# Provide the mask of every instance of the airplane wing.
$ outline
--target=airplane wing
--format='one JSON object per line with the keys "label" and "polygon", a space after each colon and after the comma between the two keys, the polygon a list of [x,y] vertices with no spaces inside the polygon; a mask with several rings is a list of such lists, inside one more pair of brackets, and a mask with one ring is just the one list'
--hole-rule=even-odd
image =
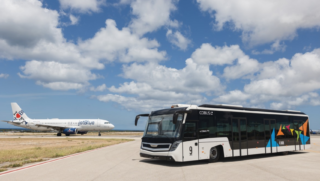
{"label": "airplane wing", "polygon": [[1,120],[1,122],[7,122],[8,123],[12,121]]}
{"label": "airplane wing", "polygon": [[13,122],[11,121],[1,120],[1,122],[5,122],[12,125],[20,125],[20,123]]}
{"label": "airplane wing", "polygon": [[53,125],[43,124],[35,124],[35,126],[40,127],[44,127],[53,129],[58,130],[58,131],[62,129],[68,128],[70,127],[62,126]]}

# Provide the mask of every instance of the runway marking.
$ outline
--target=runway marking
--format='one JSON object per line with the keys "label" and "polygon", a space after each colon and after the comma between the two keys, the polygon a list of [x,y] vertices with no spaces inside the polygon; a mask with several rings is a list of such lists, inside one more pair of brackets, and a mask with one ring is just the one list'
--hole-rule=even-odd
{"label": "runway marking", "polygon": [[113,146],[115,145],[109,145],[111,146],[107,146],[91,150],[90,150],[83,152],[77,153],[70,155],[54,159],[38,163],[36,163],[32,165],[27,166],[15,169],[2,172],[0,172],[0,176],[1,176],[11,173],[26,169],[35,167],[41,165],[53,162],[64,159],[75,156],[86,153],[93,151],[94,151],[108,147]]}

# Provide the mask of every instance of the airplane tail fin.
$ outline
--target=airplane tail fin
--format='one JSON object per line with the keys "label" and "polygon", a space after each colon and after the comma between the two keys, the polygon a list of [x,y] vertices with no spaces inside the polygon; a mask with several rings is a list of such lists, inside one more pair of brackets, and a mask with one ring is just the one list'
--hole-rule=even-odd
{"label": "airplane tail fin", "polygon": [[17,103],[11,103],[12,110],[13,114],[14,121],[18,121],[21,122],[23,121],[31,119],[24,113],[24,112]]}

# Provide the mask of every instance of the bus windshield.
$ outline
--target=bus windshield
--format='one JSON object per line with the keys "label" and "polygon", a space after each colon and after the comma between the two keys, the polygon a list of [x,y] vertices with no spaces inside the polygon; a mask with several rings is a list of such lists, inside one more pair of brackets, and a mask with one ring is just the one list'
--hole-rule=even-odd
{"label": "bus windshield", "polygon": [[173,114],[166,114],[162,115],[150,116],[148,122],[145,133],[145,136],[158,137],[166,137],[175,138],[180,136],[180,129],[183,116],[182,114],[179,115],[176,124],[173,124]]}

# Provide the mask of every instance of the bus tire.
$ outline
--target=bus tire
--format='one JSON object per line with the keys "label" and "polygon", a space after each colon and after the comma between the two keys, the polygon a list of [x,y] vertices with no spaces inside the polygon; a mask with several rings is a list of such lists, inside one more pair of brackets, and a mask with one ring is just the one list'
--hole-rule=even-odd
{"label": "bus tire", "polygon": [[284,151],[286,152],[282,152],[282,155],[288,155],[288,151]]}
{"label": "bus tire", "polygon": [[219,160],[221,153],[220,149],[218,147],[214,147],[210,149],[210,156],[208,161],[212,163],[213,162],[217,162]]}

